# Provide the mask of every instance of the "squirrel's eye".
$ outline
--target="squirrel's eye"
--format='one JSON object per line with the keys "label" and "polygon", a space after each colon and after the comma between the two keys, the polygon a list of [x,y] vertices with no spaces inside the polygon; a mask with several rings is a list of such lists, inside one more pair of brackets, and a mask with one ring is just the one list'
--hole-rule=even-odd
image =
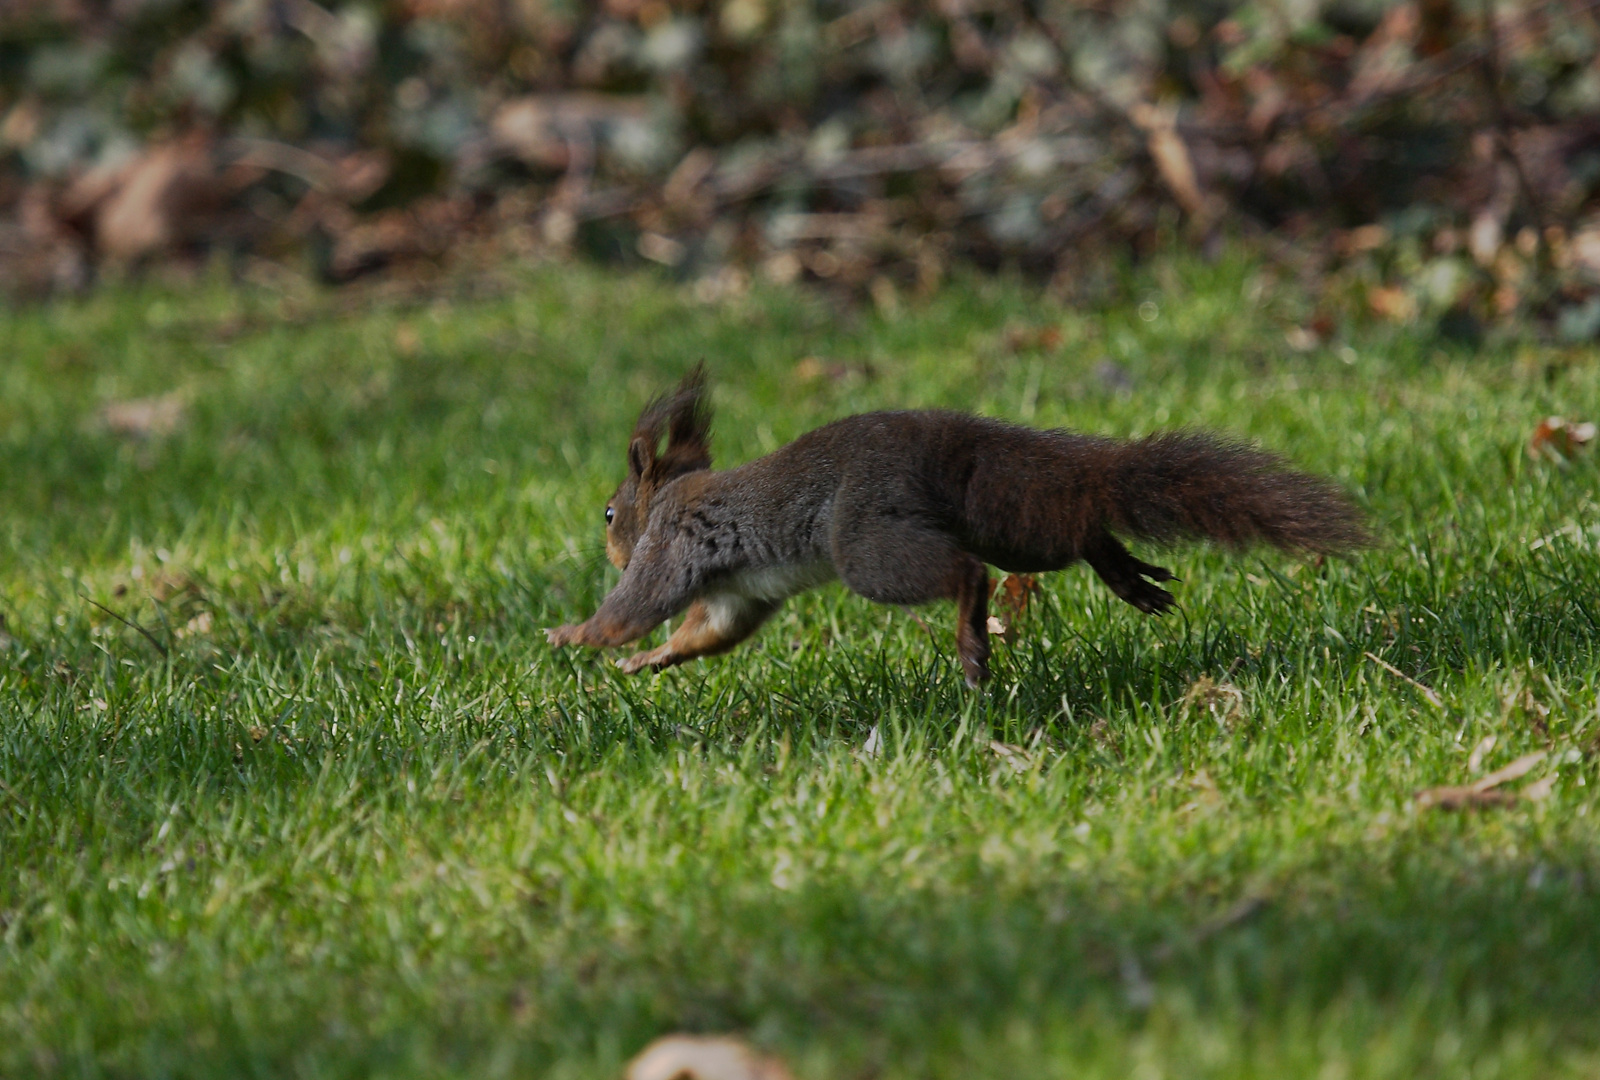
{"label": "squirrel's eye", "polygon": [[613,522],[615,514],[614,506],[607,506],[605,513],[605,519],[608,526]]}

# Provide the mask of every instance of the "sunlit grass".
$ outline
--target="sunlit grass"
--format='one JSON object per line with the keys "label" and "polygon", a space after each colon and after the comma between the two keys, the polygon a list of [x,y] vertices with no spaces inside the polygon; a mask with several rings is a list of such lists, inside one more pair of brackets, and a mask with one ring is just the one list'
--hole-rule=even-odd
{"label": "sunlit grass", "polygon": [[[702,307],[654,278],[561,269],[516,278],[503,296],[396,304],[352,293],[287,297],[218,284],[130,291],[5,316],[0,336],[0,1075],[609,1076],[652,1035],[671,1029],[738,1030],[786,1056],[804,1077],[1600,1075],[1599,569],[1595,463],[1532,462],[1523,447],[1541,416],[1600,417],[1600,354],[1511,342],[1466,352],[1419,328],[1352,327],[1308,353],[1284,342],[1307,302],[1245,262],[1130,276],[1115,307],[1067,313],[1018,284],[966,282],[886,319],[783,291]],[[719,461],[745,461],[830,418],[869,408],[938,405],[1122,436],[1183,425],[1240,433],[1342,481],[1369,510],[1384,543],[1358,559],[1317,565],[1189,548],[1166,553],[1183,611],[1156,621],[1120,604],[1082,567],[1050,577],[981,695],[963,688],[947,605],[910,615],[829,588],[796,600],[742,651],[648,678],[620,677],[598,653],[550,653],[541,628],[587,615],[614,577],[601,552],[601,512],[639,406],[702,358],[714,375]],[[1547,796],[1461,814],[1416,808],[1418,789],[1469,781],[1540,749],[1548,756],[1514,787]],[[174,431],[140,438],[107,430],[104,404],[168,395],[182,413]],[[1443,707],[1366,656],[1368,652],[1436,692]]]}

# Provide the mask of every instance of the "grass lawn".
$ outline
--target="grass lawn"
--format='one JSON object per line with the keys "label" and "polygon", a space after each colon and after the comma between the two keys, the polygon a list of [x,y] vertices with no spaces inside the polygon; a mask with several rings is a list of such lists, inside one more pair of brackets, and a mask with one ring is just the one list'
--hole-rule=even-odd
{"label": "grass lawn", "polygon": [[[1600,417],[1600,352],[1511,342],[1466,349],[1420,328],[1354,327],[1308,352],[1288,346],[1307,302],[1254,265],[1173,263],[1133,278],[1105,311],[1065,312],[1016,284],[968,281],[881,318],[784,291],[702,305],[657,277],[533,270],[494,293],[399,303],[373,293],[151,286],[0,317],[0,1076],[609,1077],[652,1036],[671,1030],[736,1031],[789,1059],[799,1077],[1600,1077],[1600,515],[1595,461],[1531,462],[1523,449],[1542,416]],[[796,600],[740,652],[650,677],[623,677],[597,652],[550,652],[541,628],[587,616],[616,576],[601,554],[602,516],[637,409],[701,357],[714,375],[719,462],[745,461],[828,419],[868,408],[937,405],[1121,436],[1186,425],[1237,432],[1341,480],[1370,510],[1383,546],[1326,566],[1189,547],[1165,554],[1183,610],[1156,621],[1117,601],[1083,566],[1049,577],[983,693],[968,692],[953,656],[953,610],[878,608],[831,586]],[[1455,811],[1417,805],[1418,790],[1470,783],[1532,752],[1546,751],[1505,804]]]}

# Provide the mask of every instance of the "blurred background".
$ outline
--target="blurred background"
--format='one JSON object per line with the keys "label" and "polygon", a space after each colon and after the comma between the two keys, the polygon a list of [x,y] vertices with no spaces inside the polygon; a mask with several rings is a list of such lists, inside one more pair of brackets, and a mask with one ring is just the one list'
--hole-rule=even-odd
{"label": "blurred background", "polygon": [[0,289],[14,298],[67,294],[134,273],[221,265],[242,278],[297,273],[338,284],[382,274],[412,281],[487,262],[563,258],[661,265],[708,297],[745,290],[753,277],[808,281],[883,310],[931,289],[960,265],[1029,275],[1069,302],[1095,304],[1118,286],[1106,264],[1180,246],[1211,253],[1241,241],[1293,272],[1321,301],[1298,335],[1311,348],[1344,316],[1434,322],[1445,335],[1471,340],[1498,324],[1531,319],[1568,341],[1600,336],[1600,4],[1594,1],[1270,0],[1234,4],[1184,0],[324,0],[6,0],[0,7]]}

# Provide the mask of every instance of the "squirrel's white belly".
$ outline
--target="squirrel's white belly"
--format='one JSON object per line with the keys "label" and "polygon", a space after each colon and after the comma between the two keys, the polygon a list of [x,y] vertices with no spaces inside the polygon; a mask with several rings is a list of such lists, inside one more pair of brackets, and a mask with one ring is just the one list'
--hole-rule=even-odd
{"label": "squirrel's white belly", "polygon": [[718,592],[728,592],[753,599],[778,601],[836,579],[837,574],[830,560],[822,559],[816,561],[748,569],[737,572],[724,583],[719,584]]}

